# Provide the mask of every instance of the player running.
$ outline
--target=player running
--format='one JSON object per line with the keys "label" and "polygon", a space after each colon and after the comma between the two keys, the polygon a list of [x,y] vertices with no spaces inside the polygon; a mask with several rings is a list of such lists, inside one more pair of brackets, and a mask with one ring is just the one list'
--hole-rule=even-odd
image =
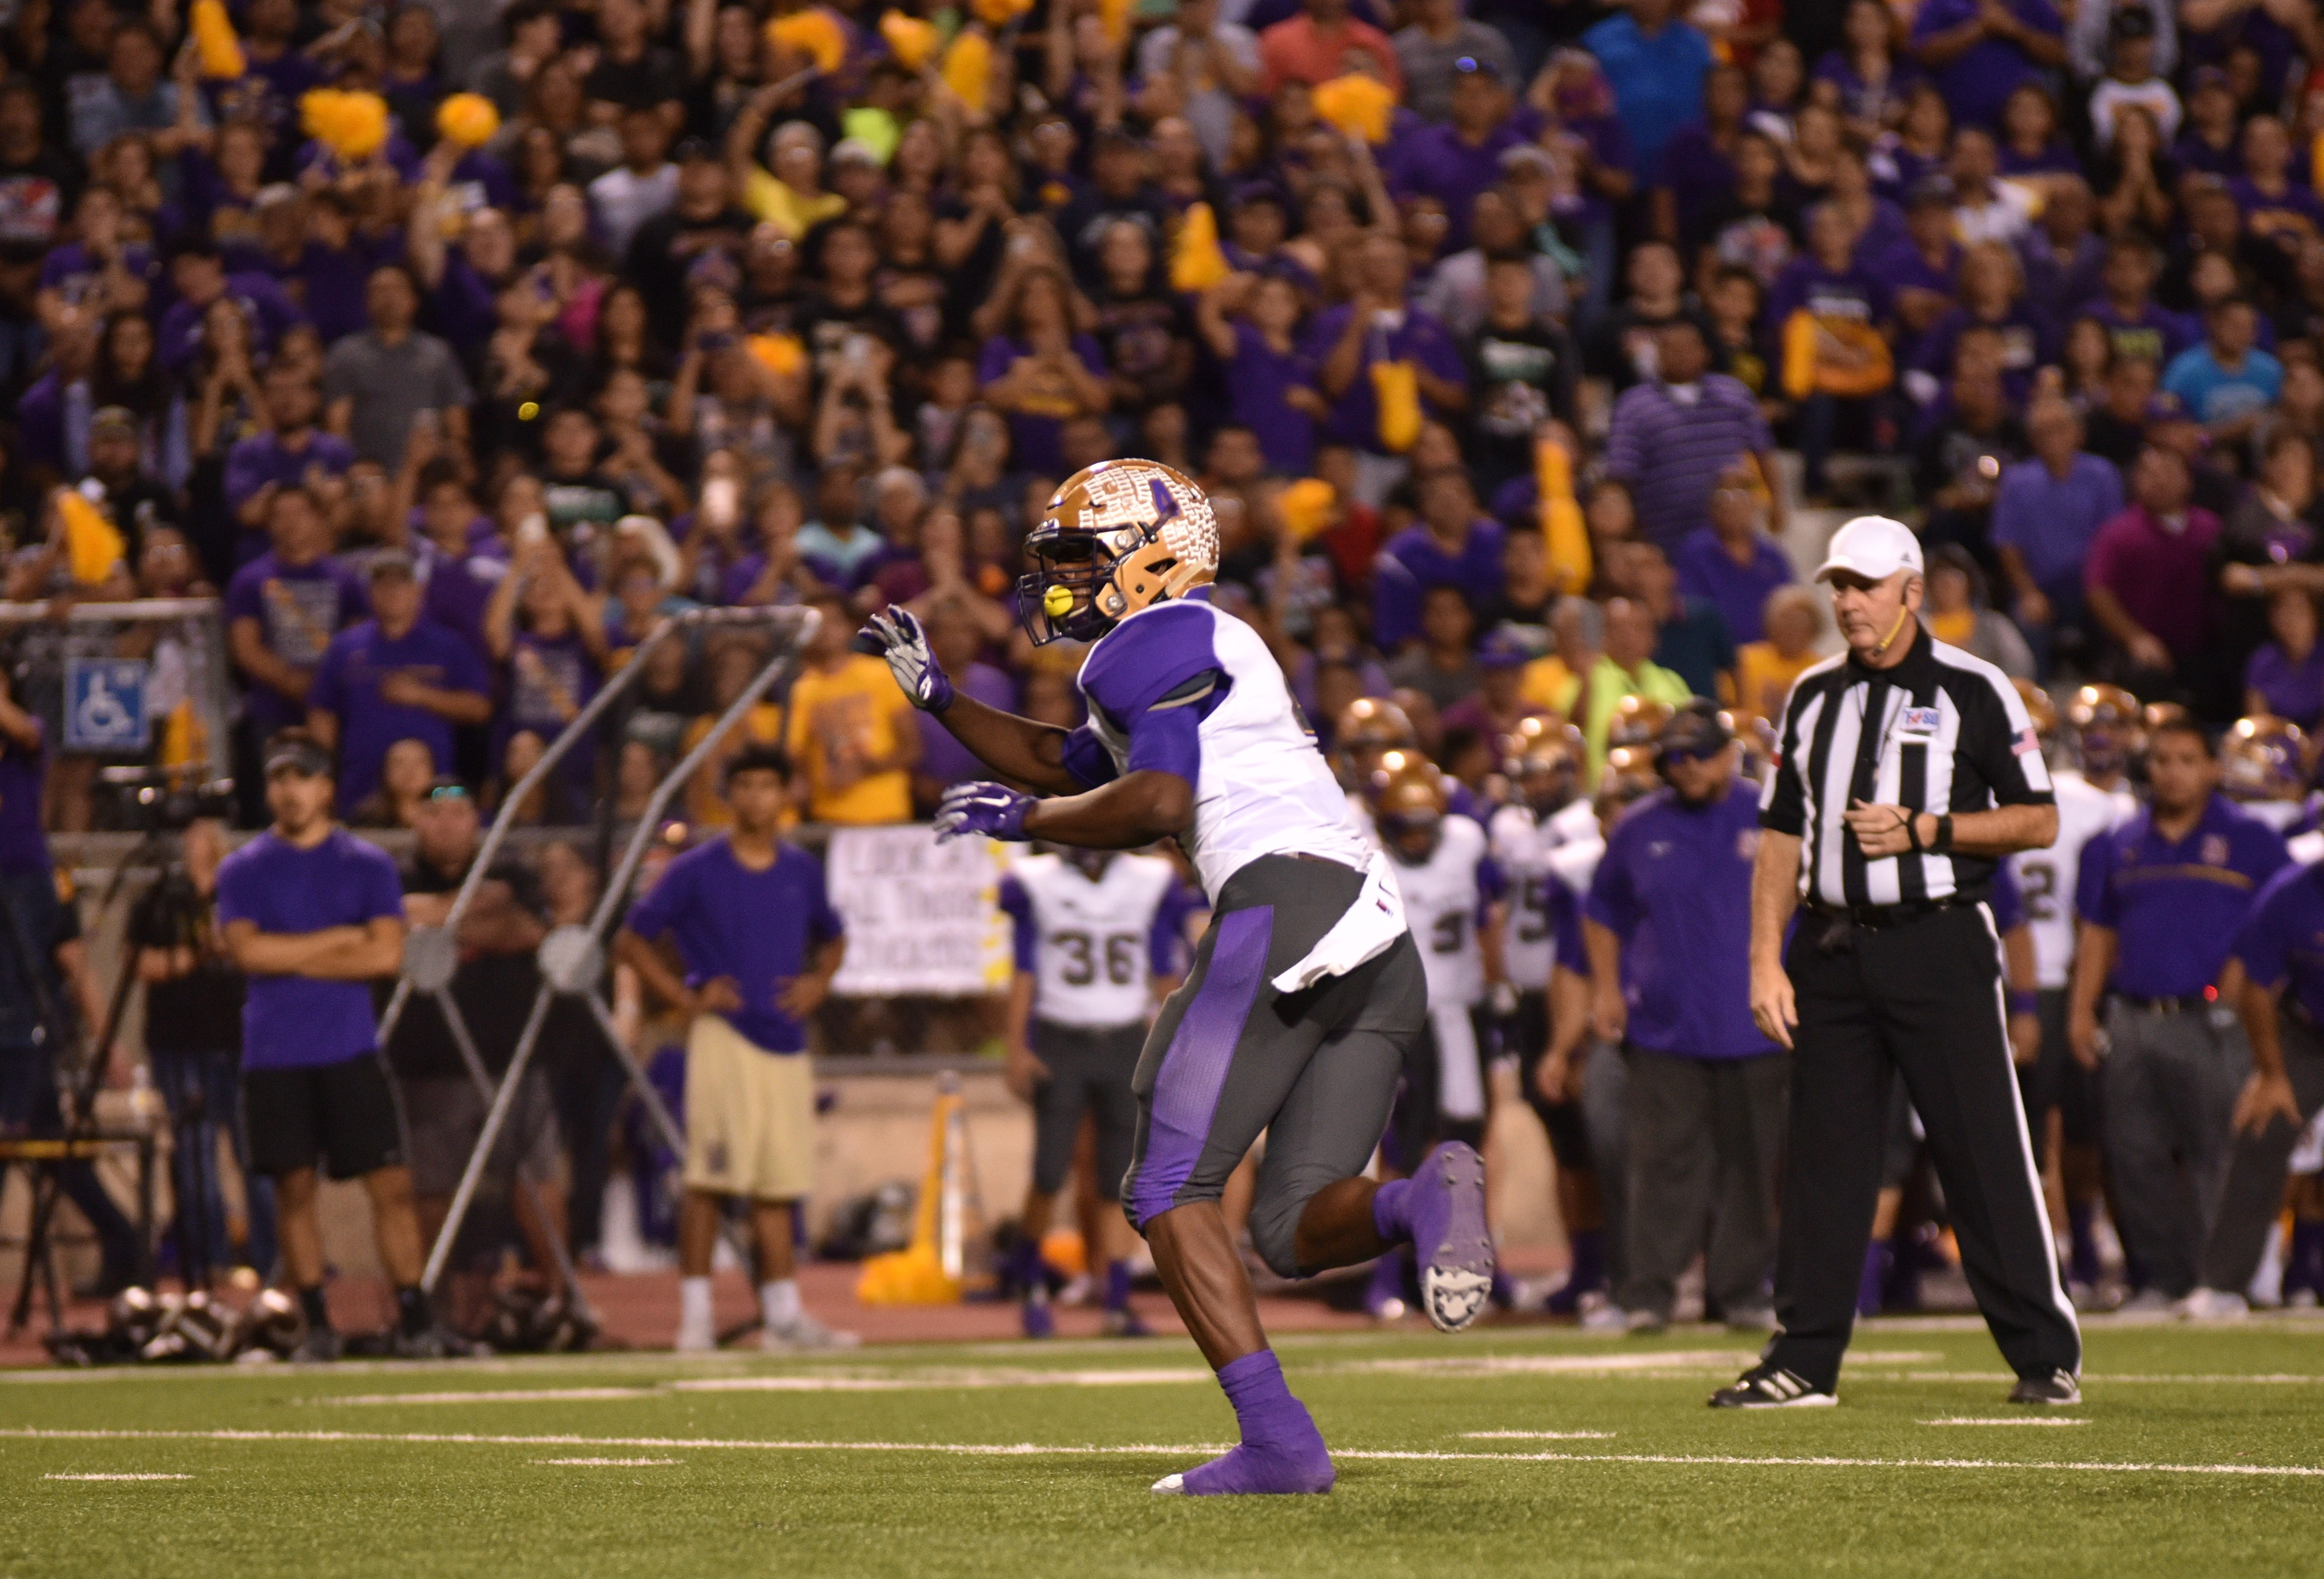
{"label": "player running", "polygon": [[[1048,1280],[1039,1250],[1059,1192],[1067,1180],[1084,1113],[1095,1121],[1097,1193],[1102,1200],[1118,1204],[1136,1128],[1131,1081],[1157,998],[1177,987],[1181,927],[1191,906],[1173,865],[1161,858],[1075,849],[1019,861],[1000,886],[1000,906],[1013,921],[1014,969],[1007,1023],[1009,1085],[1036,1111],[1035,1154],[1011,1275],[1021,1291],[1023,1328],[1028,1338],[1053,1336]],[[1104,1327],[1109,1336],[1143,1336],[1145,1329],[1129,1306],[1130,1233],[1125,1220],[1101,1213],[1101,1242],[1089,1246],[1090,1266],[1105,1268]]]}
{"label": "player running", "polygon": [[1261,638],[1206,601],[1220,552],[1215,519],[1201,490],[1167,465],[1130,459],[1096,464],[1066,480],[1025,546],[1037,568],[1019,580],[1020,617],[1037,646],[1060,638],[1093,643],[1078,677],[1091,720],[1071,731],[1007,714],[955,693],[912,615],[894,607],[872,619],[858,640],[886,656],[906,693],[999,774],[1042,792],[1029,795],[992,782],[955,785],[939,805],[937,833],[1130,849],[1176,835],[1194,865],[1213,910],[1187,978],[1153,1026],[1137,1069],[1138,1130],[1123,1197],[1175,1303],[1236,1409],[1242,1443],[1221,1458],[1157,1483],[1155,1491],[1187,1494],[1324,1492],[1336,1475],[1326,1446],[1268,1348],[1242,1262],[1219,1205],[1225,1180],[1264,1129],[1270,1135],[1250,1216],[1252,1242],[1268,1266],[1288,1278],[1371,1260],[1396,1244],[1416,1245],[1425,1310],[1441,1329],[1465,1327],[1485,1305],[1494,1269],[1479,1154],[1460,1142],[1438,1146],[1412,1180],[1379,1184],[1360,1177],[1384,1126],[1408,1044],[1425,1030],[1426,978],[1386,860],[1366,846]]}

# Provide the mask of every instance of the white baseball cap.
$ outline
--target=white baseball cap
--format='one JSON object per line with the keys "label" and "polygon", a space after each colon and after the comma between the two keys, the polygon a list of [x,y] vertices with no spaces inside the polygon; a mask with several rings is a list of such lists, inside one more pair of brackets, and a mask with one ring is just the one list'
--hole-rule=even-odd
{"label": "white baseball cap", "polygon": [[1844,571],[1873,582],[1884,581],[1903,570],[1916,575],[1923,574],[1923,561],[1919,541],[1910,528],[1894,519],[1866,515],[1850,520],[1841,527],[1830,542],[1825,561],[1813,578],[1822,582],[1837,572]]}

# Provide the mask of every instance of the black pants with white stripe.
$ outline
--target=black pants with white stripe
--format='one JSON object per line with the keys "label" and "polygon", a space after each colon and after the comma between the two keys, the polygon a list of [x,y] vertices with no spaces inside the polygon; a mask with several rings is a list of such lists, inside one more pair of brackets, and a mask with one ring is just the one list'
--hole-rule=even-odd
{"label": "black pants with white stripe", "polygon": [[1799,1012],[1776,1276],[1776,1312],[1781,1327],[1766,1358],[1823,1390],[1833,1389],[1850,1334],[1880,1178],[1892,1077],[1900,1073],[1923,1124],[1972,1291],[2006,1359],[2020,1376],[2080,1370],[2080,1330],[2061,1287],[2006,1032],[1998,942],[1984,906],[1949,907],[1889,928],[1838,927],[1825,915],[1803,913],[1785,959]]}

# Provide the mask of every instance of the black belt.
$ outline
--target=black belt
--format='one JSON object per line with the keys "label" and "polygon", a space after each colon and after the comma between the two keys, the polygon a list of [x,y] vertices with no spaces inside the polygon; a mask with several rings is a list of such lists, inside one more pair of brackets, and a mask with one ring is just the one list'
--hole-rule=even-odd
{"label": "black belt", "polygon": [[1977,902],[1958,895],[1935,899],[1905,901],[1889,904],[1837,905],[1816,904],[1807,906],[1810,913],[1825,919],[1870,930],[1880,930],[1909,923],[1941,911],[1965,906]]}
{"label": "black belt", "polygon": [[2149,997],[2119,993],[2116,995],[2118,1001],[2137,1011],[2162,1014],[2202,1012],[2213,1006],[2216,1000],[2200,993],[2182,995],[2171,995]]}

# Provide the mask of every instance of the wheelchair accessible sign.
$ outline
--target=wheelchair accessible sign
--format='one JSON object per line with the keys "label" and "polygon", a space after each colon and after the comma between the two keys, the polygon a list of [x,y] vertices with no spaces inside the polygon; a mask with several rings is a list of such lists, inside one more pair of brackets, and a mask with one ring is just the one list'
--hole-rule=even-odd
{"label": "wheelchair accessible sign", "polygon": [[68,660],[66,675],[65,745],[68,749],[85,751],[142,751],[148,746],[150,730],[146,699],[147,663],[132,659],[75,657]]}

